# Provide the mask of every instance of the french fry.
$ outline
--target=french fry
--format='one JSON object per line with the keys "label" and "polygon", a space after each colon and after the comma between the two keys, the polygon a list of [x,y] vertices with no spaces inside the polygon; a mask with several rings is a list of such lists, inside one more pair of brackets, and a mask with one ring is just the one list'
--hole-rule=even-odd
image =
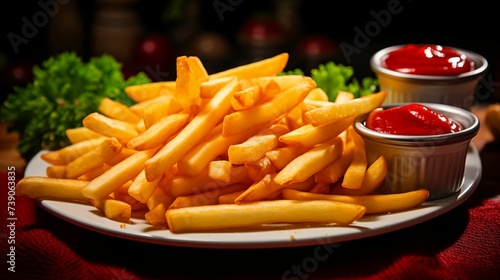
{"label": "french fry", "polygon": [[193,74],[197,79],[200,82],[208,81],[209,79],[209,75],[202,62],[197,56],[188,56],[187,59],[188,64],[190,69]]}
{"label": "french fry", "polygon": [[242,110],[231,113],[225,116],[223,122],[223,128],[222,135],[225,137],[242,133],[246,131],[254,131],[264,126],[268,125],[287,113],[300,103],[307,95],[311,89],[315,87],[314,81],[310,78],[303,78],[302,82],[297,84],[285,91],[279,94],[269,101],[260,105],[251,108],[246,110]]}
{"label": "french fry", "polygon": [[117,188],[135,177],[143,170],[144,162],[150,158],[158,149],[150,149],[152,150],[141,151],[134,154],[113,166],[105,172],[91,181],[87,185],[82,191],[84,196],[93,200],[101,200],[105,198]]}
{"label": "french fry", "polygon": [[232,201],[237,204],[260,201],[265,200],[277,199],[281,194],[280,190],[283,188],[290,188],[304,191],[309,190],[314,186],[313,176],[301,182],[293,183],[289,184],[285,186],[277,184],[274,180],[276,173],[268,173],[263,176],[261,180],[257,181],[249,187],[236,198]]}
{"label": "french fry", "polygon": [[367,162],[366,153],[364,147],[364,142],[360,135],[350,126],[347,130],[347,138],[352,140],[354,147],[353,152],[353,156],[352,160],[350,164],[345,172],[342,183],[342,187],[350,189],[359,189],[361,188],[366,171],[367,167]]}
{"label": "french fry", "polygon": [[249,108],[255,105],[260,99],[261,92],[259,86],[255,85],[247,87],[234,93],[232,98],[231,101],[232,108],[235,110],[241,110]]}
{"label": "french fry", "polygon": [[144,216],[147,222],[153,226],[160,227],[166,227],[167,223],[165,215],[167,208],[163,203],[160,203],[155,206],[147,212],[146,212]]}
{"label": "french fry", "polygon": [[310,100],[314,100],[328,102],[329,100],[329,98],[325,91],[321,88],[317,87],[310,91],[308,95],[307,95],[305,99]]}
{"label": "french fry", "polygon": [[241,204],[231,204],[209,205],[180,208],[167,210],[166,217],[169,228],[172,233],[177,233],[197,231],[218,230],[232,228],[242,228],[277,223],[336,223],[340,225],[347,225],[352,223],[363,216],[366,209],[362,206],[358,205],[325,200],[309,201],[281,200],[274,200],[272,201],[263,201]]}
{"label": "french fry", "polygon": [[196,193],[200,193],[208,190],[218,188],[220,187],[238,183],[246,184],[250,179],[246,170],[244,166],[236,166],[231,169],[231,177],[229,182],[220,181],[211,179],[208,175],[208,168],[199,174],[194,176],[176,176],[170,180],[166,180],[165,185],[160,184],[164,189],[175,197],[189,195]]}
{"label": "french fry", "polygon": [[283,135],[279,137],[280,142],[293,146],[297,146],[312,147],[333,138],[337,136],[348,128],[353,122],[354,118],[350,117],[346,117],[337,121],[329,123],[324,124],[319,126],[314,126],[311,124],[307,124],[302,126]]}
{"label": "french fry", "polygon": [[206,99],[212,98],[218,91],[234,78],[234,77],[229,76],[227,77],[212,79],[200,83],[200,97]]}
{"label": "french fry", "polygon": [[65,131],[69,141],[73,144],[87,140],[97,138],[103,137],[103,136],[85,127],[79,127],[75,128],[69,128]]}
{"label": "french fry", "polygon": [[68,165],[48,165],[46,169],[46,173],[47,177],[52,178],[66,178],[67,166]]}
{"label": "french fry", "polygon": [[92,170],[101,166],[109,160],[115,156],[121,151],[122,145],[117,139],[113,137],[114,138],[108,138],[101,142],[97,147],[90,151],[77,158],[66,165],[66,178],[73,179],[77,178],[82,175]]}
{"label": "french fry", "polygon": [[184,175],[193,176],[201,173],[203,169],[207,167],[210,161],[214,160],[219,156],[227,152],[228,149],[231,145],[241,143],[250,137],[254,133],[248,132],[226,137],[222,137],[222,125],[215,127],[214,129],[214,133],[207,136],[207,138],[199,143],[194,147],[184,156],[177,163],[179,173]]}
{"label": "french fry", "polygon": [[312,176],[316,173],[336,160],[341,156],[343,148],[342,140],[340,137],[336,137],[330,140],[312,148],[308,151],[294,159],[280,171],[278,173],[273,180],[280,185],[286,185],[291,183],[303,181]]}
{"label": "french fry", "polygon": [[136,102],[140,102],[152,99],[161,95],[161,92],[164,91],[174,93],[176,85],[175,81],[163,81],[161,82],[155,82],[137,85],[133,85],[125,87],[125,92],[130,98]]}
{"label": "french fry", "polygon": [[76,178],[77,180],[90,181],[92,180],[103,173],[104,173],[107,168],[105,167],[106,165],[105,163],[104,165],[93,169],[83,174]]}
{"label": "french fry", "polygon": [[111,198],[122,201],[130,205],[131,206],[131,210],[134,211],[147,210],[147,205],[139,201],[128,193],[128,191],[133,182],[133,180],[129,180],[124,184],[115,189],[110,195]]}
{"label": "french fry", "polygon": [[189,122],[190,115],[186,113],[178,113],[169,115],[163,118],[159,121],[151,126],[143,132],[139,134],[133,138],[127,143],[127,147],[134,150],[146,150],[154,148],[164,143],[171,137],[180,131]]}
{"label": "french fry", "polygon": [[373,214],[397,212],[415,208],[423,204],[429,196],[429,191],[423,188],[416,190],[402,193],[388,194],[356,195],[351,195],[317,194],[308,192],[304,192],[291,189],[282,189],[281,191],[285,199],[300,200],[327,200],[366,206],[366,214]]}
{"label": "french fry", "polygon": [[258,133],[249,138],[244,142],[237,144],[230,145],[227,151],[229,160],[233,164],[243,164],[255,161],[265,156],[265,153],[274,149],[278,147],[279,143],[279,137],[289,131],[288,127],[280,124],[276,124],[269,128],[263,129]]}
{"label": "french fry", "polygon": [[[146,203],[147,209],[151,210],[154,208],[159,204],[163,204],[165,208],[168,208],[171,203],[175,200],[175,197],[161,187],[156,187],[151,195],[148,199]],[[163,180],[169,176],[165,176],[161,178]],[[160,181],[159,186],[163,183]]]}
{"label": "french fry", "polygon": [[198,107],[201,105],[200,88],[201,87],[200,82],[196,76],[191,69],[188,60],[188,56],[179,56],[176,60],[176,67],[177,73],[176,84],[175,97],[179,102],[184,112],[190,112],[193,106]]}
{"label": "french fry", "polygon": [[336,98],[334,102],[339,103],[340,103],[352,100],[355,98],[353,93],[345,91],[339,91],[337,94]]}
{"label": "french fry", "polygon": [[330,193],[330,184],[321,182],[317,183],[316,183],[313,188],[309,190],[309,192],[314,193],[326,194]]}
{"label": "french fry", "polygon": [[[265,89],[270,84],[271,80],[273,84],[271,84],[274,89],[276,84],[281,91],[285,91],[290,88],[296,84],[301,82],[304,77],[303,75],[283,75],[279,76],[269,75],[267,76],[265,75],[260,77],[249,79],[250,84],[253,85],[258,85],[263,89]],[[245,86],[248,87],[249,85]]]}
{"label": "french fry", "polygon": [[34,176],[30,176],[28,177],[24,177],[20,179],[16,186],[16,194],[39,199],[49,199],[73,201],[89,201],[82,193],[82,189],[90,182],[85,181],[70,179],[53,178]]}
{"label": "french fry", "polygon": [[387,164],[385,159],[382,155],[368,167],[364,176],[361,187],[358,189],[348,189],[340,185],[332,191],[336,194],[347,195],[366,195],[373,194],[384,181],[386,177],[387,171]]}
{"label": "french fry", "polygon": [[169,103],[164,100],[166,102],[158,102],[150,104],[144,109],[143,116],[144,128],[147,129],[159,121],[163,118],[173,114],[179,113],[182,109],[176,99],[172,97]]}
{"label": "french fry", "polygon": [[84,118],[82,122],[83,126],[106,137],[114,137],[118,139],[121,143],[126,144],[129,140],[138,135],[138,133],[133,124],[123,121],[110,118],[96,112],[91,113]]}
{"label": "french fry", "polygon": [[76,143],[62,148],[58,150],[50,151],[41,154],[41,158],[48,163],[55,165],[62,165],[67,164],[72,161],[84,154],[92,150],[102,143],[107,137],[102,137],[94,138]]}
{"label": "french fry", "polygon": [[98,111],[99,111],[106,116],[115,119],[135,124],[140,121],[140,117],[133,112],[129,107],[117,101],[115,101],[105,96],[101,101],[100,106],[99,104]]}
{"label": "french fry", "polygon": [[209,163],[208,168],[208,176],[212,179],[221,181],[225,182],[229,182],[231,178],[231,170],[233,166],[230,161],[224,160],[214,160]]}
{"label": "french fry", "polygon": [[153,98],[145,100],[141,102],[135,104],[129,107],[135,114],[142,118],[144,117],[144,113],[147,107],[151,105],[152,104],[160,103],[165,104],[167,104],[169,109],[168,114],[180,111],[180,105],[176,99],[174,93],[169,91],[167,92],[159,95]]}
{"label": "french fry", "polygon": [[288,62],[289,57],[288,53],[282,53],[275,56],[265,59],[243,65],[232,68],[210,75],[210,80],[219,78],[228,77],[236,77],[240,79],[247,79],[256,78],[264,76],[274,76],[282,72]]}
{"label": "french fry", "polygon": [[146,177],[149,181],[153,181],[160,177],[164,170],[168,169],[175,165],[180,159],[217,125],[228,111],[230,107],[230,99],[232,95],[236,90],[238,84],[236,79],[234,79],[218,92],[202,110],[199,114],[194,117],[176,136],[162,147],[159,152],[145,162]]}
{"label": "french fry", "polygon": [[110,165],[110,166],[114,166],[115,165],[132,155],[138,152],[139,151],[131,149],[124,147],[122,147],[121,151],[115,156],[108,161],[106,163]]}
{"label": "french fry", "polygon": [[92,205],[101,211],[107,218],[120,221],[129,221],[131,217],[131,211],[132,213],[131,205],[125,202],[119,200],[113,199],[109,199],[96,200],[92,200]]}
{"label": "french fry", "polygon": [[305,147],[291,146],[283,146],[267,152],[265,154],[266,157],[269,158],[278,171],[282,169],[295,158],[309,150],[310,148]]}
{"label": "french fry", "polygon": [[381,105],[388,94],[384,91],[379,91],[381,92],[371,94],[358,98],[344,102],[333,102],[328,106],[323,106],[306,112],[305,114],[306,122],[316,126],[338,120],[347,117],[355,117],[369,112],[375,109]]}
{"label": "french fry", "polygon": [[180,208],[197,206],[206,205],[213,205],[219,203],[219,197],[226,194],[232,193],[243,190],[247,188],[247,186],[243,184],[233,184],[214,189],[207,190],[207,191],[186,196],[178,196],[174,201],[167,209],[173,209]]}
{"label": "french fry", "polygon": [[244,167],[245,167],[249,176],[252,180],[256,182],[261,180],[266,174],[276,173],[277,170],[275,166],[272,162],[267,156],[264,156],[256,161],[245,163]]}
{"label": "french fry", "polygon": [[238,191],[219,196],[219,199],[218,204],[234,204],[235,199],[239,196],[245,191],[243,190],[239,191]]}
{"label": "french fry", "polygon": [[147,181],[144,170],[142,170],[134,179],[132,183],[128,189],[128,194],[134,198],[138,201],[142,203],[146,203],[149,198],[153,193],[156,188],[162,177],[159,178],[151,182]]}
{"label": "french fry", "polygon": [[341,134],[344,144],[344,148],[342,154],[339,159],[338,159],[320,171],[315,174],[315,181],[318,183],[333,183],[343,177],[347,169],[352,161],[355,147],[353,141],[347,141],[346,137],[345,132]]}

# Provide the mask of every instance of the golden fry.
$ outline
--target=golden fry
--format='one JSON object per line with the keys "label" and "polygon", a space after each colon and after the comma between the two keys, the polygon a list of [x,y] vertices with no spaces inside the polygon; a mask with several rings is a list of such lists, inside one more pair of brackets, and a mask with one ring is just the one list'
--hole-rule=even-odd
{"label": "golden fry", "polygon": [[82,191],[85,197],[94,200],[101,200],[105,198],[117,188],[135,177],[143,170],[144,162],[150,158],[155,153],[157,149],[153,149],[151,150],[141,151],[134,154],[113,166],[105,172],[91,181],[89,183]]}
{"label": "golden fry", "polygon": [[125,202],[119,200],[113,199],[109,199],[97,200],[92,200],[93,206],[100,210],[107,218],[120,221],[129,221],[131,217],[131,211],[132,213],[131,205]]}
{"label": "golden fry", "polygon": [[168,105],[168,109],[167,113],[172,113],[177,112],[181,110],[180,104],[178,102],[175,97],[174,92],[166,92],[155,97],[135,104],[129,107],[135,114],[142,118],[144,117],[144,113],[147,107],[148,107],[152,104],[154,104],[159,103]]}
{"label": "golden fry", "polygon": [[188,64],[190,69],[194,75],[200,82],[207,81],[209,80],[209,75],[202,62],[197,56],[188,56],[187,59]]}
{"label": "golden fry", "polygon": [[256,182],[261,180],[266,174],[276,173],[277,170],[275,166],[272,162],[267,156],[263,156],[263,157],[255,161],[246,163],[245,164],[244,166],[247,171],[248,174],[251,179]]}
{"label": "golden fry", "polygon": [[285,199],[304,200],[327,200],[366,206],[366,214],[374,214],[396,212],[411,209],[419,206],[423,204],[429,196],[429,191],[426,189],[420,189],[403,193],[389,194],[356,195],[351,195],[317,194],[308,192],[304,192],[291,189],[282,189],[281,191]]}
{"label": "golden fry", "polygon": [[196,76],[191,69],[188,60],[187,56],[178,56],[176,62],[176,67],[177,73],[176,84],[175,97],[179,102],[184,112],[189,112],[193,109],[190,107],[198,107],[201,105],[200,88],[201,87],[200,82]]}
{"label": "golden fry", "polygon": [[176,85],[175,81],[166,81],[164,82],[155,82],[138,85],[133,85],[125,87],[125,92],[130,98],[136,102],[141,102],[152,99],[161,95],[161,92],[164,91],[174,93]]}
{"label": "golden fry", "polygon": [[185,113],[177,113],[165,117],[145,130],[145,131],[139,134],[135,137],[129,140],[127,147],[134,150],[146,150],[154,148],[159,146],[166,142],[172,136],[180,131],[189,122],[190,115]]}
{"label": "golden fry", "polygon": [[115,101],[105,96],[101,101],[100,106],[99,104],[98,111],[99,111],[108,117],[119,120],[135,124],[140,121],[140,117],[133,112],[129,107],[117,101]]}
{"label": "golden fry", "polygon": [[170,180],[168,180],[162,186],[167,192],[171,193],[174,197],[181,196],[190,195],[196,193],[200,193],[208,190],[213,189],[232,184],[241,183],[245,183],[249,181],[249,177],[247,172],[244,166],[238,166],[231,169],[231,177],[229,182],[220,181],[211,179],[208,175],[208,168],[199,174],[194,176],[177,176]]}
{"label": "golden fry", "polygon": [[135,125],[127,122],[110,118],[96,112],[95,112],[88,115],[82,120],[83,126],[106,137],[113,137],[117,138],[120,142],[124,144],[134,137],[138,135]]}
{"label": "golden fry", "polygon": [[167,209],[173,209],[180,208],[197,206],[206,205],[211,205],[218,204],[220,196],[232,193],[246,189],[246,186],[243,184],[233,184],[214,189],[207,190],[207,191],[186,196],[178,196],[174,201]]}
{"label": "golden fry", "polygon": [[66,173],[66,178],[73,179],[77,178],[82,175],[92,170],[101,166],[109,160],[115,156],[121,151],[122,145],[116,138],[108,138],[95,148],[79,157],[67,164]]}
{"label": "golden fry", "polygon": [[388,94],[384,91],[380,91],[380,92],[367,95],[351,100],[337,103],[333,102],[327,106],[323,106],[306,112],[305,114],[306,122],[316,126],[338,120],[347,117],[355,117],[369,112],[379,107],[385,99]]}
{"label": "golden fry", "polygon": [[161,177],[151,182],[147,181],[144,170],[142,170],[135,178],[132,183],[128,189],[128,194],[132,197],[138,201],[142,203],[146,203],[149,198],[153,193],[161,179]]}
{"label": "golden fry", "polygon": [[215,128],[206,139],[200,142],[194,147],[184,156],[177,163],[179,173],[183,175],[193,176],[201,173],[203,169],[207,167],[210,161],[214,160],[219,156],[227,152],[228,149],[231,145],[240,143],[246,140],[253,134],[249,133],[244,133],[227,137],[223,137],[221,133],[222,131],[222,126],[220,125]]}
{"label": "golden fry", "polygon": [[279,137],[289,131],[289,130],[286,126],[278,124],[273,126],[270,128],[263,129],[258,133],[247,139],[245,142],[229,146],[227,151],[229,160],[232,164],[243,164],[255,161],[265,156],[265,153],[274,149],[278,147],[279,143]]}
{"label": "golden fry", "polygon": [[51,199],[75,201],[89,201],[82,193],[82,189],[90,182],[85,181],[70,179],[52,178],[33,176],[21,178],[16,186],[16,194],[39,199]]}
{"label": "golden fry", "polygon": [[236,77],[242,79],[247,79],[256,78],[264,76],[274,76],[282,72],[288,62],[289,57],[288,53],[282,53],[275,56],[247,64],[239,66],[216,73],[210,75],[210,80],[219,78],[228,77]]}
{"label": "golden fry", "polygon": [[344,149],[342,154],[339,159],[335,161],[320,171],[315,174],[315,181],[319,183],[333,183],[343,177],[345,173],[352,161],[355,147],[353,141],[347,141],[346,137],[344,132],[342,137],[344,144]]}
{"label": "golden fry", "polygon": [[316,173],[336,160],[341,156],[343,148],[342,140],[340,137],[336,137],[315,147],[294,159],[280,171],[279,171],[274,180],[277,184],[284,185],[297,182],[301,182],[312,176]]}
{"label": "golden fry", "polygon": [[229,76],[227,77],[219,78],[215,79],[211,79],[207,81],[201,82],[200,87],[200,97],[206,99],[212,98],[219,91],[229,82],[235,77],[231,77]]}
{"label": "golden fry", "polygon": [[339,91],[337,94],[336,98],[334,102],[339,103],[349,101],[354,99],[355,98],[353,93],[345,91]]}
{"label": "golden fry", "polygon": [[312,147],[316,145],[329,140],[339,135],[351,125],[354,119],[351,117],[347,117],[334,122],[324,124],[319,126],[314,126],[311,124],[307,124],[302,126],[283,135],[279,137],[280,142],[290,145],[309,147]]}
{"label": "golden fry", "polygon": [[363,179],[365,175],[367,167],[367,162],[366,153],[364,147],[364,142],[360,135],[358,135],[351,125],[347,131],[347,135],[348,141],[352,141],[354,147],[353,152],[353,156],[352,160],[343,177],[342,186],[349,189],[360,189],[362,185]]}
{"label": "golden fry", "polygon": [[336,223],[342,225],[347,225],[352,223],[363,216],[365,211],[365,207],[358,205],[325,200],[307,201],[285,200],[272,200],[241,204],[226,204],[198,206],[167,210],[166,217],[169,228],[171,232],[176,233],[213,230],[229,228],[242,228],[277,223]]}
{"label": "golden fry", "polygon": [[246,110],[242,110],[231,113],[225,116],[223,122],[223,128],[222,135],[225,137],[249,131],[255,131],[264,126],[268,125],[287,113],[300,103],[307,95],[310,90],[315,87],[315,82],[310,78],[303,78],[301,82],[297,84],[285,91],[279,94],[269,101],[260,105],[251,108]]}
{"label": "golden fry", "polygon": [[334,190],[335,194],[350,195],[364,195],[373,194],[384,181],[387,173],[387,164],[385,158],[381,156],[371,164],[366,171],[362,183],[361,187],[358,189],[350,189],[340,186]]}
{"label": "golden fry", "polygon": [[159,203],[161,204],[158,204],[147,212],[146,212],[144,216],[147,222],[153,226],[160,227],[166,227],[167,223],[165,215],[167,208],[163,203]]}
{"label": "golden fry", "polygon": [[62,179],[66,178],[67,166],[68,165],[48,165],[46,169],[46,173],[47,177],[52,178],[62,178]]}
{"label": "golden fry", "polygon": [[62,165],[67,164],[72,161],[84,154],[92,150],[101,144],[107,137],[100,137],[91,139],[75,143],[57,150],[53,151],[49,151],[41,154],[41,158],[45,161],[51,164],[56,165]]}
{"label": "golden fry", "polygon": [[71,143],[73,144],[87,140],[97,138],[103,137],[103,136],[85,127],[78,127],[76,128],[70,128],[66,129],[66,135]]}
{"label": "golden fry", "polygon": [[232,98],[231,101],[232,108],[235,110],[241,110],[249,108],[255,105],[260,99],[261,92],[259,87],[257,85],[253,85],[245,88],[234,93]]}
{"label": "golden fry", "polygon": [[265,156],[270,159],[273,164],[278,171],[282,169],[295,158],[309,150],[310,149],[306,147],[292,146],[282,146],[284,147],[279,147],[273,150],[266,152]]}
{"label": "golden fry", "polygon": [[230,161],[224,160],[214,160],[209,163],[208,168],[208,174],[209,178],[225,182],[229,182],[231,178],[231,171],[233,167],[233,166]]}

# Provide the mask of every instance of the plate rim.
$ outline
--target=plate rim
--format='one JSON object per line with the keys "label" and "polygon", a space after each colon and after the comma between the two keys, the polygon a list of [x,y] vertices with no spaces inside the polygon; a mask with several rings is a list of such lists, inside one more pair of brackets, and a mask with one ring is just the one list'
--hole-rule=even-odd
{"label": "plate rim", "polygon": [[[445,198],[427,201],[420,208],[395,213],[372,215],[367,215],[348,227],[331,226],[284,228],[254,231],[236,232],[212,232],[172,234],[168,229],[158,229],[150,225],[142,218],[131,218],[132,224],[112,220],[98,214],[94,207],[89,204],[74,202],[51,200],[35,200],[38,205],[46,211],[59,218],[73,224],[92,231],[118,238],[147,243],[180,247],[224,249],[289,248],[343,242],[371,237],[399,230],[427,221],[443,214],[457,207],[469,198],[476,189],[481,178],[482,168],[479,153],[471,144],[467,153],[463,184],[458,192]],[[41,159],[40,155],[48,151],[42,150],[35,155],[27,164],[24,176],[46,176],[40,172],[49,164]],[[370,223],[378,218],[387,219],[409,214],[417,217],[413,219],[406,219],[399,217],[395,223],[378,226],[376,220],[374,228]],[[86,210],[96,216],[91,220],[81,219],[65,212],[69,206],[71,211]],[[335,228],[344,233],[335,235],[333,229]],[[225,237],[229,236],[230,240],[220,240]],[[93,219],[102,222],[102,224],[97,224]],[[144,232],[138,232],[141,228]],[[266,237],[261,239],[256,237]]]}

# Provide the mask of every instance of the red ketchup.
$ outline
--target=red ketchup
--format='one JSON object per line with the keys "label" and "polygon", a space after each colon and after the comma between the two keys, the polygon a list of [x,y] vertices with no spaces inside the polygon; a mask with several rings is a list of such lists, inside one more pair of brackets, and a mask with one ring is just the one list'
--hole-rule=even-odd
{"label": "red ketchup", "polygon": [[420,104],[413,103],[406,105],[384,109],[376,109],[369,114],[366,123],[366,127],[381,133],[401,135],[415,135],[413,136],[436,135],[457,132],[463,129],[462,125],[446,116]]}
{"label": "red ketchup", "polygon": [[425,75],[452,76],[457,75],[471,71],[475,69],[474,61],[472,61],[465,55],[454,49],[443,47],[439,45],[421,45],[409,44],[388,54],[383,63],[384,67],[394,71],[410,74]]}

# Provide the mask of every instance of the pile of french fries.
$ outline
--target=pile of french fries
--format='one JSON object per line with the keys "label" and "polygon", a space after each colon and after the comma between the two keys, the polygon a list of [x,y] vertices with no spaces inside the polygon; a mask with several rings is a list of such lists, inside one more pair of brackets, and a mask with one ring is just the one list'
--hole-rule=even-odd
{"label": "pile of french fries", "polygon": [[59,150],[44,152],[41,156],[48,164],[45,177],[28,176],[20,180],[17,186],[17,194],[40,199],[53,199],[89,203],[101,211],[107,218],[128,222],[135,211],[142,211],[148,223],[177,233],[249,227],[273,223],[332,223],[348,226],[367,214],[386,213],[410,209],[420,205],[429,197],[426,189],[396,194],[376,194],[377,189],[385,179],[387,166],[383,156],[372,162],[367,162],[363,140],[353,129],[352,124],[356,116],[370,112],[381,105],[387,95],[383,90],[357,99],[350,92],[340,92],[336,101],[329,101],[327,96],[310,77],[299,75],[276,75],[283,71],[288,61],[288,53],[278,55],[209,75],[200,59],[194,56],[179,56],[176,62],[176,80],[126,87],[126,94],[137,103],[129,107],[107,98],[103,99],[98,111],[90,114],[83,119],[82,127],[67,129],[67,135],[72,144]]}

